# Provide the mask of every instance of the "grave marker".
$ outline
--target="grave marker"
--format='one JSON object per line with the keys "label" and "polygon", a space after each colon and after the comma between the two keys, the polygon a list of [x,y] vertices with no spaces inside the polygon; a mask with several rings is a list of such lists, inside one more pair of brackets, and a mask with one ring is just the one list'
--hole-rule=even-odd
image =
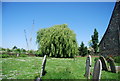
{"label": "grave marker", "polygon": [[101,60],[98,59],[95,64],[94,66],[93,75],[93,81],[100,81],[101,75],[102,65]]}
{"label": "grave marker", "polygon": [[114,60],[111,58],[110,57],[108,61],[110,65],[111,72],[116,73],[116,68]]}
{"label": "grave marker", "polygon": [[117,73],[120,72],[120,66],[116,66],[116,71]]}
{"label": "grave marker", "polygon": [[45,70],[46,60],[46,55],[45,55],[42,62],[42,66],[41,71],[40,78],[45,74]]}
{"label": "grave marker", "polygon": [[87,77],[87,79],[90,79],[90,75],[91,65],[91,56],[89,55],[86,60],[86,68],[85,73],[85,77]]}
{"label": "grave marker", "polygon": [[42,62],[41,70],[40,77],[36,78],[36,80],[34,81],[42,81],[41,77],[45,74],[45,70],[46,60],[46,56],[45,54]]}
{"label": "grave marker", "polygon": [[19,54],[17,52],[17,57],[19,57]]}
{"label": "grave marker", "polygon": [[108,71],[107,63],[106,59],[102,56],[101,55],[99,59],[101,60],[102,66],[102,70]]}

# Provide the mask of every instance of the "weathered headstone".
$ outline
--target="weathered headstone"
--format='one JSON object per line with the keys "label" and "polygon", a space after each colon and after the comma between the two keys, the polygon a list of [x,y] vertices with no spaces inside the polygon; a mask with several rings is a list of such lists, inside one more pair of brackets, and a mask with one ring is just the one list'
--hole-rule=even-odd
{"label": "weathered headstone", "polygon": [[110,65],[111,72],[116,73],[116,68],[114,60],[111,58],[109,58],[108,61]]}
{"label": "weathered headstone", "polygon": [[85,77],[87,77],[87,79],[90,79],[90,75],[91,63],[91,56],[89,55],[86,60],[86,68],[85,73]]}
{"label": "weathered headstone", "polygon": [[35,81],[42,81],[41,78],[38,77]]}
{"label": "weathered headstone", "polygon": [[120,66],[116,66],[116,71],[117,73],[120,72]]}
{"label": "weathered headstone", "polygon": [[94,66],[93,75],[93,81],[100,81],[101,76],[102,64],[100,59],[98,59],[95,64]]}
{"label": "weathered headstone", "polygon": [[102,64],[102,70],[108,71],[107,63],[106,59],[102,56],[101,55],[99,59],[101,60]]}
{"label": "weathered headstone", "polygon": [[17,57],[19,57],[19,53],[17,53]]}
{"label": "weathered headstone", "polygon": [[45,74],[45,70],[46,60],[46,55],[45,55],[42,62],[42,66],[41,71],[40,78]]}

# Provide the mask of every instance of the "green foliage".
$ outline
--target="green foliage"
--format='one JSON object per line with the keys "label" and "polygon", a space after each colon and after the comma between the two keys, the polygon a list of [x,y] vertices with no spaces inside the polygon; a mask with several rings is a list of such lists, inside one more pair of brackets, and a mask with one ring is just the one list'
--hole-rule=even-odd
{"label": "green foliage", "polygon": [[74,54],[75,56],[78,52],[78,49],[76,48],[78,48],[76,40],[76,36],[73,31],[68,28],[66,24],[61,24],[63,25],[56,25],[52,27],[43,29],[40,29],[37,33],[37,41],[39,49],[41,52],[43,57],[45,54],[46,54],[51,57],[74,57]]}
{"label": "green foliage", "polygon": [[82,42],[78,50],[79,50],[79,55],[84,56],[86,56],[88,53],[87,47],[85,47],[83,42]]}
{"label": "green foliage", "polygon": [[96,62],[99,58],[97,57],[93,60]]}
{"label": "green foliage", "polygon": [[6,52],[10,52],[12,51],[8,48],[7,47]]}
{"label": "green foliage", "polygon": [[[5,58],[13,57],[17,57],[17,55],[16,54],[10,55],[12,54],[8,54],[4,53],[6,54],[0,54],[1,56],[0,57]],[[27,57],[29,55],[24,54],[20,54],[19,58],[20,57]]]}
{"label": "green foliage", "polygon": [[97,53],[99,48],[98,47],[98,33],[96,29],[94,29],[94,35],[90,36],[92,37],[92,48],[94,49],[94,53]]}
{"label": "green foliage", "polygon": [[42,54],[40,50],[37,50],[35,53],[36,56],[42,56]]}
{"label": "green foliage", "polygon": [[[3,57],[3,58],[8,58],[8,57],[17,57],[17,54],[21,55],[19,57],[26,57],[26,56],[33,55],[33,56],[36,55],[36,56],[41,56],[40,54],[42,53],[39,52],[38,54],[37,51],[34,50],[26,50],[22,48],[20,49],[20,48],[18,48],[15,46],[12,49],[9,49],[9,48],[0,48],[0,53],[3,53],[0,55],[0,57]],[[29,55],[27,55],[28,53]],[[3,55],[2,55],[3,54]],[[33,55],[34,54],[34,55]]]}
{"label": "green foliage", "polygon": [[0,57],[5,58],[17,57],[14,53],[13,55],[11,54],[4,53],[0,55],[3,55],[1,56]]}
{"label": "green foliage", "polygon": [[0,48],[0,51],[5,51],[7,49],[3,48]]}
{"label": "green foliage", "polygon": [[115,56],[117,57],[113,57],[114,61],[114,62],[119,63],[120,63],[120,56]]}
{"label": "green foliage", "polygon": [[15,45],[12,49],[15,50],[13,49],[17,49],[17,47]]}
{"label": "green foliage", "polygon": [[7,58],[11,56],[7,54],[6,54],[1,54],[2,56],[2,58]]}
{"label": "green foliage", "polygon": [[90,47],[94,46],[93,45],[92,40],[88,41],[89,48]]}
{"label": "green foliage", "polygon": [[27,57],[29,55],[24,54],[20,54],[20,57]]}
{"label": "green foliage", "polygon": [[21,48],[20,51],[21,53],[25,53],[27,51],[25,49]]}

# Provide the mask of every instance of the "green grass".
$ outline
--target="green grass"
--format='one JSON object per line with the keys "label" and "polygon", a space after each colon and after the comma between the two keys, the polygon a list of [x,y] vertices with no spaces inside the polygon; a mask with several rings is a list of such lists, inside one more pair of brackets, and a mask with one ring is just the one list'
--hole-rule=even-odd
{"label": "green grass", "polygon": [[8,79],[34,79],[36,75],[38,75],[40,71],[41,67],[40,68],[41,64],[42,58],[36,57],[20,57],[18,58],[2,58],[2,73],[3,77],[1,78]]}
{"label": "green grass", "polygon": [[[46,79],[87,79],[84,77],[85,69],[85,65],[86,57],[78,57],[74,59],[68,58],[70,59],[66,58],[47,58],[46,67],[46,71],[47,73],[41,78]],[[41,68],[42,60],[44,58],[38,57],[20,57],[16,58],[2,58],[2,78],[5,79],[34,79],[39,76]],[[100,78],[105,79],[118,79],[118,75],[117,73],[113,73],[104,71],[102,71],[102,77]],[[91,72],[93,72],[94,64],[94,57],[92,57],[92,68]],[[117,65],[120,65],[118,62]],[[1,59],[0,61],[1,63]],[[92,76],[91,77],[92,79]]]}

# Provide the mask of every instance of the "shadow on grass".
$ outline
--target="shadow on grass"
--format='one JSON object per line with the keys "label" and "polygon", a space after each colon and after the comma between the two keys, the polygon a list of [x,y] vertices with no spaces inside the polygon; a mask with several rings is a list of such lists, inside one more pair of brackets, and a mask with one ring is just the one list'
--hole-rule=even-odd
{"label": "shadow on grass", "polygon": [[[40,74],[38,72],[35,76],[35,81],[37,81],[37,80],[40,76]],[[43,76],[46,76],[44,75],[48,72],[46,71],[44,71]]]}

